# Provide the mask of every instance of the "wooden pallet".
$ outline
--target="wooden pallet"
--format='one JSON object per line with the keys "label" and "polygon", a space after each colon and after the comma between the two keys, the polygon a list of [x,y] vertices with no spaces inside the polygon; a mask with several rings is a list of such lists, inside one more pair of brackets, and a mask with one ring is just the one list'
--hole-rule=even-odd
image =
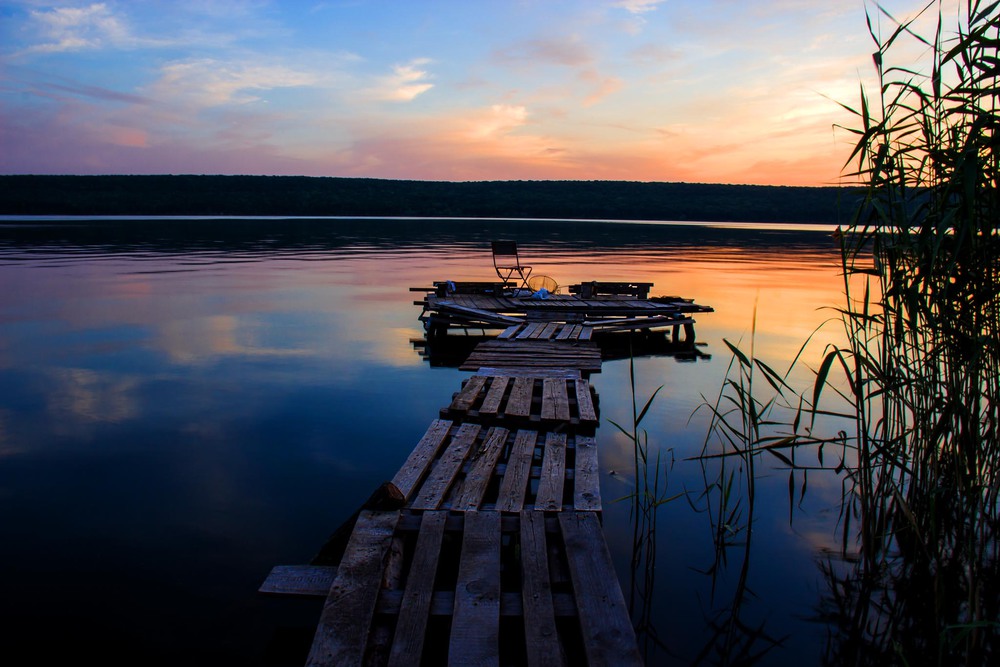
{"label": "wooden pallet", "polygon": [[575,431],[592,433],[599,423],[595,402],[596,395],[588,381],[579,377],[573,378],[514,376],[501,373],[493,375],[477,374],[464,383],[462,390],[454,395],[450,405],[440,411],[443,419],[471,420],[484,424],[497,424],[511,428],[555,428],[573,426]]}
{"label": "wooden pallet", "polygon": [[549,667],[567,664],[642,665],[628,612],[601,529],[599,515],[593,512],[567,512],[554,516],[527,510],[509,516],[493,511],[450,513],[446,511],[362,513],[329,593],[306,665],[481,665],[522,664]]}
{"label": "wooden pallet", "polygon": [[674,339],[678,337],[677,332],[680,327],[685,327],[685,330],[693,329],[694,319],[677,315],[628,318],[611,318],[588,322],[584,322],[582,326],[586,326],[599,333],[613,333],[646,329],[663,328],[672,328],[674,332]]}
{"label": "wooden pallet", "polygon": [[590,341],[579,341],[572,343],[561,341],[521,340],[488,340],[479,344],[460,367],[461,370],[475,371],[482,367],[505,368],[568,369],[577,369],[588,373],[599,372],[601,368],[601,353],[596,344]]}
{"label": "wooden pallet", "polygon": [[571,341],[580,340],[591,340],[593,328],[579,324],[556,322],[531,322],[510,326],[496,337],[500,340],[567,340]]}
{"label": "wooden pallet", "polygon": [[567,315],[584,314],[592,318],[612,316],[665,315],[679,313],[712,311],[711,309],[687,302],[666,301],[613,295],[584,298],[574,295],[553,295],[545,299],[539,299],[470,294],[454,294],[444,298],[428,295],[424,303],[430,311],[442,311],[450,310],[459,313],[480,315],[484,312],[509,315],[549,314],[562,316],[565,320]]}
{"label": "wooden pallet", "polygon": [[434,421],[391,482],[406,496],[406,508],[420,510],[450,509],[466,511],[495,510],[518,512],[524,509],[601,511],[597,449],[594,436],[486,426],[472,423],[460,424],[444,419]]}

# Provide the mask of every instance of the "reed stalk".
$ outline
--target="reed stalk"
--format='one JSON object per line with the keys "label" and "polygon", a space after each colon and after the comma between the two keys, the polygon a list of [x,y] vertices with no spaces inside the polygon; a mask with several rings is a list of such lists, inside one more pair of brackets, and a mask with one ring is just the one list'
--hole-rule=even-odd
{"label": "reed stalk", "polygon": [[632,444],[634,473],[632,493],[618,500],[629,500],[633,534],[630,568],[629,607],[638,638],[646,655],[656,646],[665,648],[653,623],[652,604],[654,600],[655,582],[657,519],[662,506],[680,497],[683,493],[667,495],[669,473],[673,465],[673,449],[664,450],[667,455],[665,460],[660,449],[651,457],[648,433],[641,425],[663,386],[657,387],[639,409],[636,387],[635,361],[630,338],[629,375],[631,395],[631,424],[623,425],[613,420],[609,420]]}
{"label": "reed stalk", "polygon": [[[715,408],[712,431],[739,442],[745,456],[767,451],[786,457],[791,474],[805,470],[791,459],[797,448],[836,442],[842,454],[832,470],[843,477],[841,519],[843,555],[851,565],[847,573],[832,563],[823,566],[832,587],[824,611],[838,628],[827,657],[837,664],[882,664],[885,660],[914,664],[988,664],[1000,647],[1000,437],[1000,166],[995,149],[1000,141],[1000,3],[969,0],[947,17],[942,2],[930,2],[912,19],[898,21],[879,5],[867,13],[877,84],[873,103],[863,85],[858,106],[842,105],[855,119],[847,177],[862,186],[865,196],[846,229],[838,234],[846,302],[837,309],[844,342],[826,349],[812,388],[787,401],[788,388],[772,381],[775,402],[759,398],[746,370],[761,366],[732,345],[742,381],[728,380],[717,406],[731,404],[737,413]],[[890,65],[891,58],[905,45],[921,47],[928,61],[914,65]],[[817,421],[840,421],[836,435],[816,436]],[[788,419],[761,420],[764,408],[775,411],[781,405]],[[915,27],[930,18],[934,34],[922,36]],[[801,428],[804,413],[810,429]]]}

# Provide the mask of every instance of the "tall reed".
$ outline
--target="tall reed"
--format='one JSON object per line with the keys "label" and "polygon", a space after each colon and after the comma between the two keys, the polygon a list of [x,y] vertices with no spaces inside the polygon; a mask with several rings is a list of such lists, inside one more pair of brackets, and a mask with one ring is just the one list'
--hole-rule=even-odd
{"label": "tall reed", "polygon": [[[1000,477],[1000,239],[999,165],[995,149],[1000,139],[998,105],[1000,77],[1000,16],[997,2],[967,1],[947,34],[942,3],[931,3],[914,19],[897,23],[880,7],[867,24],[877,49],[874,56],[879,93],[876,105],[870,104],[863,88],[859,108],[847,107],[858,121],[851,174],[866,185],[866,198],[840,242],[847,303],[841,313],[848,345],[828,352],[821,366],[812,398],[817,409],[830,369],[840,367],[849,384],[857,452],[856,464],[847,469],[851,487],[845,497],[845,516],[857,519],[860,550],[866,575],[902,565],[912,575],[931,582],[933,603],[919,612],[933,632],[924,646],[910,646],[916,658],[927,648],[947,662],[959,657],[976,663],[995,648],[997,613],[998,544]],[[896,44],[915,40],[930,53],[924,70],[887,64]],[[926,39],[913,29],[915,20],[933,17],[934,35]],[[893,26],[887,39],[880,36],[874,19],[886,18]],[[966,629],[959,642],[953,642],[958,625]]]}
{"label": "tall reed", "polygon": [[653,622],[653,606],[655,585],[657,519],[662,506],[680,497],[684,494],[667,495],[669,473],[673,465],[673,449],[659,447],[651,461],[648,432],[641,426],[663,385],[652,392],[640,410],[636,388],[635,362],[630,335],[629,344],[629,375],[631,395],[631,424],[623,425],[613,420],[608,420],[632,443],[634,474],[632,492],[619,500],[629,500],[633,532],[628,603],[634,626],[644,654],[648,655],[654,646],[665,647]]}
{"label": "tall reed", "polygon": [[[865,197],[846,230],[838,234],[846,299],[838,311],[845,343],[828,348],[817,371],[814,387],[784,404],[791,412],[786,424],[746,430],[744,449],[755,452],[784,450],[793,474],[798,468],[787,454],[802,446],[835,441],[842,451],[834,471],[843,475],[842,532],[845,555],[856,557],[848,574],[826,565],[832,592],[825,611],[836,617],[840,633],[829,654],[837,664],[876,664],[888,659],[916,664],[986,664],[1000,647],[1000,441],[1000,196],[1000,165],[995,150],[1000,140],[1000,3],[967,0],[948,18],[942,2],[929,2],[915,18],[899,22],[879,5],[867,15],[878,87],[872,101],[863,85],[858,106],[843,105],[856,121],[848,130],[856,139],[847,177],[862,185]],[[824,437],[800,429],[804,406],[807,419],[842,420],[837,434]],[[898,49],[916,45],[927,54],[927,62],[913,66],[889,64]],[[761,411],[750,387],[748,396],[737,399],[744,424]],[[733,415],[716,412],[715,426],[733,423]],[[923,36],[915,26],[931,24],[933,35]],[[747,356],[733,349],[743,368]],[[882,22],[890,26],[887,37],[879,32]]]}

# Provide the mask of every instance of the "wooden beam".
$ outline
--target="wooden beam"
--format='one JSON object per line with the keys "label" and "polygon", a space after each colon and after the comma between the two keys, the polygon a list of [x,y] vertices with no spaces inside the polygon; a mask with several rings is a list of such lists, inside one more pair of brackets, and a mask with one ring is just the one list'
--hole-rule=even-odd
{"label": "wooden beam", "polygon": [[383,559],[391,541],[395,525],[399,517],[399,511],[381,512],[365,510],[360,515],[334,582],[327,597],[306,663],[307,667],[325,667],[331,665],[360,665],[363,658],[383,573]]}
{"label": "wooden beam", "polygon": [[614,566],[597,515],[592,512],[563,512],[558,517],[564,541],[588,665],[645,665],[637,644],[626,604],[614,573]]}
{"label": "wooden beam", "polygon": [[598,512],[602,510],[602,504],[599,481],[599,467],[596,440],[590,436],[577,436],[575,443],[574,508],[578,511],[593,511]]}
{"label": "wooden beam", "polygon": [[535,505],[536,509],[551,511],[561,511],[563,504],[563,494],[566,465],[566,447],[567,437],[565,433],[549,432],[546,438],[542,463],[542,468]]}
{"label": "wooden beam", "polygon": [[484,376],[475,375],[468,380],[460,392],[456,395],[451,404],[449,409],[462,412],[467,412],[471,407],[475,401],[486,380]]}
{"label": "wooden beam", "polygon": [[562,652],[555,622],[555,614],[549,570],[544,513],[524,510],[520,515],[520,534],[523,612],[528,667],[558,667],[566,662]]}
{"label": "wooden beam", "polygon": [[496,416],[498,412],[507,387],[511,380],[510,376],[494,376],[488,391],[479,410],[481,415]]}
{"label": "wooden beam", "polygon": [[434,510],[438,508],[458,474],[482,427],[477,424],[466,423],[461,426],[448,445],[440,458],[427,476],[411,506],[412,509]]}
{"label": "wooden beam", "polygon": [[455,605],[449,646],[448,665],[463,666],[468,665],[499,666],[500,574],[500,543],[501,529],[500,514],[496,512],[472,512],[465,514],[465,527],[455,595]]}
{"label": "wooden beam", "polygon": [[474,511],[478,509],[491,479],[498,459],[504,448],[509,432],[506,428],[492,428],[488,433],[483,446],[471,456],[471,465],[456,499],[452,505],[452,510],[461,511]]}
{"label": "wooden beam", "polygon": [[414,554],[400,608],[388,664],[393,667],[420,666],[422,658],[427,624],[431,610],[435,579],[448,511],[432,511],[423,514]]}
{"label": "wooden beam", "polygon": [[543,387],[541,413],[541,419],[546,420],[569,421],[570,417],[569,402],[567,391],[567,381],[560,379],[545,378],[543,382]]}
{"label": "wooden beam", "polygon": [[337,575],[338,566],[298,565],[274,566],[258,590],[262,594],[289,596],[318,597],[326,597]]}
{"label": "wooden beam", "polygon": [[587,380],[579,379],[575,381],[575,393],[577,401],[577,407],[579,418],[581,422],[597,422],[597,417],[596,410],[593,403],[590,386]]}
{"label": "wooden beam", "polygon": [[534,377],[516,377],[505,409],[505,415],[520,417],[529,417],[531,410],[531,403],[534,387]]}
{"label": "wooden beam", "polygon": [[409,499],[415,489],[425,476],[439,449],[447,437],[453,423],[447,420],[434,420],[424,435],[391,482]]}
{"label": "wooden beam", "polygon": [[531,471],[531,465],[538,435],[536,431],[528,430],[519,430],[516,435],[500,487],[497,509],[501,511],[512,512],[518,512],[522,510]]}

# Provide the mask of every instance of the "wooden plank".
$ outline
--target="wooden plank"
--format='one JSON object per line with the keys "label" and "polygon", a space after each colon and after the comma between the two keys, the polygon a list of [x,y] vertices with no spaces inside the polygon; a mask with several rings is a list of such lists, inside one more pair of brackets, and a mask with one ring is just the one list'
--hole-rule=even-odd
{"label": "wooden plank", "polygon": [[411,506],[414,509],[434,510],[438,508],[455,479],[475,441],[481,428],[479,424],[464,423],[459,429],[427,477]]}
{"label": "wooden plank", "polygon": [[500,487],[497,505],[497,510],[509,512],[518,512],[522,510],[531,471],[531,465],[538,435],[536,431],[526,430],[519,430],[516,435]]}
{"label": "wooden plank", "polygon": [[592,338],[593,328],[588,326],[581,326],[580,329],[581,329],[577,337],[580,341],[590,341]]}
{"label": "wooden plank", "polygon": [[449,408],[451,410],[462,412],[468,412],[485,384],[486,379],[484,376],[474,375],[468,380],[463,388],[454,398]]}
{"label": "wooden plank", "polygon": [[486,310],[459,304],[454,302],[449,302],[441,300],[428,305],[430,308],[438,310],[442,312],[466,317],[472,321],[481,321],[489,323],[506,325],[508,326],[523,323],[522,319],[503,315]]}
{"label": "wooden plank", "polygon": [[334,665],[360,665],[363,658],[383,573],[383,560],[392,538],[394,527],[399,517],[399,511],[381,512],[365,510],[360,515],[347,547],[336,578],[327,597],[306,663],[307,667],[316,667]]}
{"label": "wooden plank", "polygon": [[570,352],[576,350],[600,351],[595,343],[586,343],[549,340],[514,340],[500,341],[492,339],[484,341],[478,345],[476,349],[495,351],[515,351],[526,354],[544,352]]}
{"label": "wooden plank", "polygon": [[543,384],[541,419],[552,420],[569,421],[570,417],[569,403],[567,391],[566,381],[557,379],[545,378]]}
{"label": "wooden plank", "polygon": [[664,327],[671,327],[692,325],[696,322],[691,318],[672,318],[651,317],[647,318],[639,318],[619,321],[609,320],[607,324],[596,328],[603,333],[610,333]]}
{"label": "wooden plank", "polygon": [[[502,359],[488,359],[483,362],[495,365],[503,364],[505,369],[512,371],[519,369],[529,371],[536,368],[540,371],[560,371],[571,370],[586,373],[595,373],[601,370],[600,362],[590,363],[576,363],[566,360],[555,360],[542,364],[533,364],[527,361],[520,362]],[[473,364],[473,366],[466,367],[462,367],[463,370],[469,370],[483,368],[477,364]],[[525,375],[535,375],[537,378],[539,374],[529,373]]]}
{"label": "wooden plank", "polygon": [[500,575],[500,545],[501,529],[500,514],[496,512],[472,512],[466,513],[461,557],[456,585],[455,604],[449,646],[448,665],[499,665]]}
{"label": "wooden plank", "polygon": [[564,340],[571,338],[575,325],[565,324],[556,336],[555,340],[559,341]]}
{"label": "wooden plank", "polygon": [[501,340],[514,338],[518,332],[522,329],[523,325],[517,324],[519,325],[513,325],[504,330],[502,333],[496,337]]}
{"label": "wooden plank", "polygon": [[570,379],[582,377],[579,369],[564,369],[548,370],[540,369],[539,374],[533,374],[530,369],[518,368],[511,369],[491,367],[484,367],[479,370],[479,374],[494,377],[500,376],[513,377],[558,377]]}
{"label": "wooden plank", "polygon": [[557,511],[562,510],[566,460],[566,445],[567,437],[565,433],[547,433],[543,457],[541,474],[535,504],[536,510]]}
{"label": "wooden plank", "polygon": [[468,359],[480,362],[480,367],[528,367],[535,365],[541,368],[562,368],[575,369],[600,368],[601,360],[598,356],[564,354],[558,355],[551,354],[540,357],[536,355],[512,355],[494,354],[484,355],[474,354]]}
{"label": "wooden plank", "polygon": [[435,578],[448,511],[432,511],[423,514],[412,562],[401,604],[388,665],[395,667],[417,666],[421,664],[427,623],[430,614],[434,591]]}
{"label": "wooden plank", "polygon": [[578,415],[581,422],[597,422],[597,417],[596,410],[593,403],[590,386],[588,381],[583,379],[579,379],[574,381]]}
{"label": "wooden plank", "polygon": [[512,347],[499,349],[492,347],[487,347],[482,343],[474,349],[470,356],[508,358],[518,358],[530,361],[535,360],[540,362],[554,358],[562,358],[571,359],[578,358],[588,360],[600,360],[600,350],[595,347],[578,347],[567,345],[556,348],[539,347],[527,348]]}
{"label": "wooden plank", "polygon": [[[455,591],[433,591],[429,613],[432,616],[444,616],[451,617],[454,609]],[[403,596],[403,590],[383,590],[376,605],[376,614],[397,615],[401,608]],[[500,616],[505,617],[523,617],[523,603],[521,591],[501,592],[500,603]],[[556,617],[576,617],[576,605],[571,592],[557,592],[553,593],[553,603]]]}
{"label": "wooden plank", "polygon": [[644,665],[643,661],[606,542],[596,512],[564,512],[558,518],[564,541],[588,665]]}
{"label": "wooden plank", "polygon": [[561,326],[559,323],[551,322],[544,326],[534,338],[549,340],[553,338],[556,332]]}
{"label": "wooden plank", "polygon": [[639,317],[631,318],[620,318],[583,322],[584,326],[590,326],[594,328],[600,329],[608,327],[621,327],[631,325],[654,324],[670,324],[674,322],[675,318],[668,316],[658,315],[660,316]]}
{"label": "wooden plank", "polygon": [[557,633],[551,583],[549,574],[544,513],[524,510],[520,515],[520,533],[523,611],[528,667],[556,667],[565,664]]}
{"label": "wooden plank", "polygon": [[534,378],[530,377],[516,377],[505,409],[505,415],[514,416],[526,417],[530,415],[531,403],[534,385]]}
{"label": "wooden plank", "polygon": [[312,565],[274,566],[258,590],[261,594],[291,596],[326,597],[337,575],[338,566]]}
{"label": "wooden plank", "polygon": [[509,376],[494,376],[490,387],[479,410],[480,415],[495,416],[498,412],[501,403],[507,387],[511,379]]}
{"label": "wooden plank", "polygon": [[473,511],[479,508],[493,474],[496,463],[505,445],[509,433],[508,429],[496,427],[489,430],[482,448],[473,454],[470,470],[466,476],[461,489],[452,506],[452,510],[463,511]]}
{"label": "wooden plank", "polygon": [[528,341],[518,345],[522,341],[487,341],[477,345],[462,366],[466,367],[476,364],[480,367],[505,367],[516,365],[536,364],[540,366],[557,361],[565,362],[571,369],[583,366],[599,369],[601,361],[601,350],[591,341],[573,344],[537,341]]}
{"label": "wooden plank", "polygon": [[602,504],[599,480],[599,465],[596,441],[594,437],[577,435],[575,443],[574,496],[574,508],[578,511],[591,511],[598,512],[602,510]]}
{"label": "wooden plank", "polygon": [[426,474],[427,470],[447,436],[453,422],[446,420],[434,420],[425,434],[392,480],[393,484],[409,499],[412,493]]}
{"label": "wooden plank", "polygon": [[674,321],[672,320],[667,323],[655,323],[627,325],[619,327],[608,327],[601,329],[601,333],[616,333],[646,329],[664,328],[671,327],[675,330],[680,326],[688,326],[693,325],[694,321],[690,320]]}
{"label": "wooden plank", "polygon": [[530,322],[522,328],[516,339],[520,340],[529,339],[535,337],[536,333],[543,325],[543,324],[536,322]]}
{"label": "wooden plank", "polygon": [[591,373],[601,372],[601,359],[592,360],[580,359],[576,360],[566,359],[557,359],[542,361],[527,359],[519,360],[494,357],[486,358],[472,358],[460,367],[460,370],[477,372],[488,365],[492,367],[501,367],[506,370],[538,368],[540,370],[569,370]]}

